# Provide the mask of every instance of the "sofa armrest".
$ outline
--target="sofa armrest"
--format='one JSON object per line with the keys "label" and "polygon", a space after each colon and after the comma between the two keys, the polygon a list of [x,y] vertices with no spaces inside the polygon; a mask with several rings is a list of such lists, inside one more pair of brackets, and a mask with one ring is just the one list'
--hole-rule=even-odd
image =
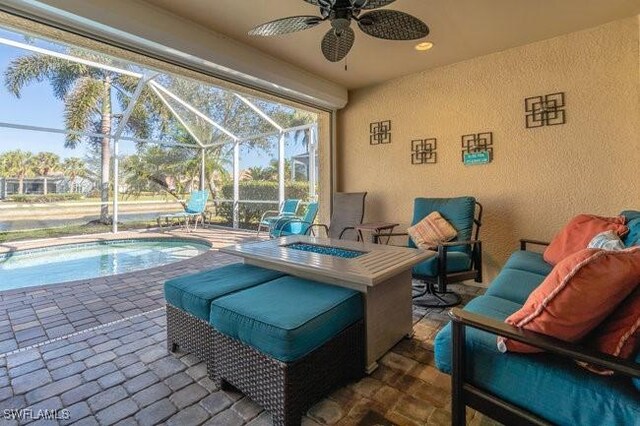
{"label": "sofa armrest", "polygon": [[518,328],[503,322],[458,308],[453,308],[449,314],[454,323],[478,329],[524,343],[563,357],[599,366],[627,376],[640,377],[640,364],[587,349],[578,345],[570,343],[538,333]]}
{"label": "sofa armrest", "polygon": [[524,251],[527,250],[527,246],[529,245],[547,246],[551,243],[549,242],[531,239],[520,239],[520,250]]}

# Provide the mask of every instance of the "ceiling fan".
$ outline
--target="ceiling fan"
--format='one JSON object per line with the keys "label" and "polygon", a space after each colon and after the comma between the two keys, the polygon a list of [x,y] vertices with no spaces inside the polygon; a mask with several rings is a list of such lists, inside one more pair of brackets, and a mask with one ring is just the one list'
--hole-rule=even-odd
{"label": "ceiling fan", "polygon": [[331,28],[324,37],[321,44],[322,51],[326,59],[332,62],[338,62],[345,58],[353,46],[355,39],[355,34],[351,26],[352,21],[357,22],[359,28],[365,33],[374,37],[389,40],[413,40],[425,37],[429,34],[429,28],[425,23],[413,16],[403,12],[392,10],[374,10],[391,4],[396,0],[303,0],[320,8],[320,16],[307,15],[287,17],[262,24],[249,31],[249,35],[266,37],[286,34],[313,28],[325,21],[331,22]]}

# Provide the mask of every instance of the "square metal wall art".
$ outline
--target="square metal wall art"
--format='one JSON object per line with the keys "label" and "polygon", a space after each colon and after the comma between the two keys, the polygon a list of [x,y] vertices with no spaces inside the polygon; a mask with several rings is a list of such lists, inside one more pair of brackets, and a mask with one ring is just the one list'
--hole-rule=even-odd
{"label": "square metal wall art", "polygon": [[433,164],[437,163],[437,138],[429,138],[427,139],[419,139],[411,141],[411,163],[415,165],[426,164]]}
{"label": "square metal wall art", "polygon": [[565,96],[564,92],[559,92],[540,96],[530,97],[525,99],[526,124],[526,128],[532,128],[556,125],[561,125],[566,123],[565,101]]}
{"label": "square metal wall art", "polygon": [[461,136],[462,142],[462,161],[465,162],[465,155],[482,152],[486,152],[489,156],[488,160],[489,162],[493,160],[493,136],[492,132],[484,132],[486,133],[470,134]]}
{"label": "square metal wall art", "polygon": [[370,124],[370,145],[391,144],[391,120],[376,122]]}

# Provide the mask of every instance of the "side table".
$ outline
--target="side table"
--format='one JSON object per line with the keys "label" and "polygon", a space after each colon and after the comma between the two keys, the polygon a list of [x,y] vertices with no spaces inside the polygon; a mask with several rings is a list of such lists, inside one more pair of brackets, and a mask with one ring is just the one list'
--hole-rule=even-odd
{"label": "side table", "polygon": [[[363,232],[367,232],[371,235],[370,239],[373,243],[373,235],[377,235],[382,238],[386,233],[392,234],[395,227],[399,225],[398,223],[382,222],[371,222],[369,223],[365,223],[354,226],[354,228],[358,233],[358,241],[364,241]],[[387,243],[389,242],[390,236],[387,239]],[[380,231],[386,231],[383,233]]]}

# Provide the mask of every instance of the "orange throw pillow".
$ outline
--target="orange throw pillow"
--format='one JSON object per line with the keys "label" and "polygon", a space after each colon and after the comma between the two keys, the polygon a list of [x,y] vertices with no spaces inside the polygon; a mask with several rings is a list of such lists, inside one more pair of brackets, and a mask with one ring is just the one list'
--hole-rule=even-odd
{"label": "orange throw pillow", "polygon": [[[633,293],[623,301],[613,313],[600,325],[595,329],[586,342],[586,345],[592,347],[598,351],[622,358],[627,359],[631,358],[636,352],[640,344],[640,284]],[[638,277],[638,283],[640,283],[640,277]]]}
{"label": "orange throw pillow", "polygon": [[428,215],[419,222],[413,226],[408,228],[407,232],[417,247],[423,249],[427,249],[434,248],[440,244],[454,239],[458,235],[456,230],[439,212],[435,211]]}
{"label": "orange throw pillow", "polygon": [[[640,246],[620,251],[610,251],[598,249],[584,249],[560,262],[540,285],[530,295],[522,308],[507,318],[505,322],[514,326],[554,337],[569,342],[575,342],[581,339],[596,327],[636,288],[640,274]],[[498,349],[503,352],[509,351],[518,352],[540,352],[542,350],[498,336]]]}
{"label": "orange throw pillow", "polygon": [[544,252],[544,260],[551,265],[555,265],[568,256],[581,250],[586,248],[591,240],[597,235],[603,232],[611,230],[621,237],[627,233],[628,229],[625,225],[625,216],[605,217],[593,215],[582,214],[573,218],[553,239]]}

